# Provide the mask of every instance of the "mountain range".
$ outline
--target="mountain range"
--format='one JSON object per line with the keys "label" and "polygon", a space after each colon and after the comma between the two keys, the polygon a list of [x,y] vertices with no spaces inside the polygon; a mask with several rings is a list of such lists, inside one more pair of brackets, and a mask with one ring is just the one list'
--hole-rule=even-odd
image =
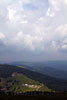
{"label": "mountain range", "polygon": [[[54,91],[52,90],[57,91],[67,91],[67,80],[63,79],[59,79],[59,78],[52,77],[48,75],[33,71],[30,70],[25,68],[24,66],[22,67],[18,66],[20,67],[13,65],[1,64],[0,67],[0,80],[1,80],[0,84],[0,88],[2,88],[1,83],[2,84],[5,84],[3,85],[5,86],[3,87],[7,86],[8,90],[19,91],[20,89],[21,88],[23,91],[23,88],[22,89],[21,86],[23,87],[23,84],[25,87],[25,88],[24,92],[27,88],[30,90],[32,89],[29,89],[29,87],[26,88],[26,86],[27,86],[32,85],[34,85],[34,87],[39,87],[40,85],[41,89],[39,90],[43,91],[47,90],[45,91]],[[34,90],[37,90],[35,89],[31,88]],[[25,86],[25,83],[27,85]],[[28,83],[31,82],[30,84]],[[5,88],[3,88],[4,90]],[[18,88],[19,90],[17,90]],[[26,83],[25,82],[26,80]],[[35,85],[34,84],[35,82]]]}
{"label": "mountain range", "polygon": [[15,65],[26,68],[27,69],[40,73],[46,75],[57,78],[62,79],[63,79],[67,80],[67,61],[51,61],[47,62],[14,62],[9,64]]}

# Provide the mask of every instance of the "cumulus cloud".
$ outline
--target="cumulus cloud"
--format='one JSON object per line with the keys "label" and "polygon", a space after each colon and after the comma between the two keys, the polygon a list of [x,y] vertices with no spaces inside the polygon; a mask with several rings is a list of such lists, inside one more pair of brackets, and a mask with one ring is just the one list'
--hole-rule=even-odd
{"label": "cumulus cloud", "polygon": [[5,50],[9,51],[8,50],[9,48],[13,48],[11,50],[13,51],[15,47],[17,52],[18,50],[18,49],[22,51],[25,50],[31,52],[31,50],[34,54],[34,52],[38,52],[42,53],[43,52],[48,54],[52,52],[57,53],[65,51],[66,53],[67,49],[67,12],[67,0],[6,0],[1,0],[0,3],[0,36],[1,43],[4,43]]}
{"label": "cumulus cloud", "polygon": [[47,16],[54,17],[54,12],[51,12],[51,9],[49,8],[48,7]]}
{"label": "cumulus cloud", "polygon": [[2,33],[0,33],[0,40],[4,39],[5,37],[6,36]]}
{"label": "cumulus cloud", "polygon": [[66,39],[67,35],[67,24],[63,24],[65,25],[60,25],[57,29],[58,35],[60,35],[63,39],[65,37]]}

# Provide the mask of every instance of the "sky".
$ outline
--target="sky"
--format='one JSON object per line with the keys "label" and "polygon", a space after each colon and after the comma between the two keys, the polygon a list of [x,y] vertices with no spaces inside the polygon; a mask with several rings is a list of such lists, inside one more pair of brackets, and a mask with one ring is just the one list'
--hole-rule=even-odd
{"label": "sky", "polygon": [[8,61],[6,62],[15,61],[40,61],[57,60],[67,60],[67,0],[0,0],[0,62],[3,62]]}

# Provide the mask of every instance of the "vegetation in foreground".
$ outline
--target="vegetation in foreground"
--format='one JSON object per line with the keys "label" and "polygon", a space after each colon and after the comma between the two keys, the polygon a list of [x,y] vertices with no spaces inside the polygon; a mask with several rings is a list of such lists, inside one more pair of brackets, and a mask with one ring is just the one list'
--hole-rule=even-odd
{"label": "vegetation in foreground", "polygon": [[0,100],[67,100],[67,93],[63,92],[63,93],[49,92],[38,92],[34,91],[36,92],[29,92],[22,94],[14,95],[16,94],[3,94],[5,93],[0,94]]}

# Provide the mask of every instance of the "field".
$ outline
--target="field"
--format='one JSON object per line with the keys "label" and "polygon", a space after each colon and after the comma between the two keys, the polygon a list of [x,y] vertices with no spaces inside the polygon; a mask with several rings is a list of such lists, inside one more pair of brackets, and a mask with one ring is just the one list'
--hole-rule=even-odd
{"label": "field", "polygon": [[5,92],[10,92],[19,93],[26,92],[29,91],[27,92],[36,91],[44,91],[51,92],[52,90],[48,88],[48,87],[41,83],[37,81],[33,80],[26,76],[25,75],[16,73],[17,74],[13,73],[12,75],[14,76],[7,78],[0,78],[1,82],[0,83],[1,90]]}

